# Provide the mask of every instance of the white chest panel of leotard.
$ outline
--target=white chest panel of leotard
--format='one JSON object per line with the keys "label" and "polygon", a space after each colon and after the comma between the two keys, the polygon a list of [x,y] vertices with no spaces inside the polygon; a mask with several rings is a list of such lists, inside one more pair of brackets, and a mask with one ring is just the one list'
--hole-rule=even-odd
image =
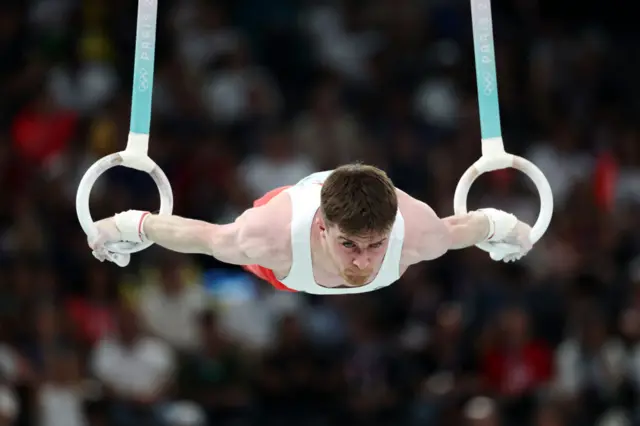
{"label": "white chest panel of leotard", "polygon": [[400,278],[400,262],[404,236],[404,220],[400,212],[398,211],[389,239],[388,247],[382,264],[378,273],[373,281],[365,286],[352,288],[327,288],[316,283],[313,272],[311,249],[310,243],[311,237],[311,230],[313,219],[320,205],[320,196],[322,184],[332,171],[326,171],[313,174],[303,179],[292,187],[286,190],[291,198],[292,206],[291,241],[293,255],[291,268],[287,277],[280,281],[291,289],[312,294],[324,295],[361,293],[373,291],[390,285]]}

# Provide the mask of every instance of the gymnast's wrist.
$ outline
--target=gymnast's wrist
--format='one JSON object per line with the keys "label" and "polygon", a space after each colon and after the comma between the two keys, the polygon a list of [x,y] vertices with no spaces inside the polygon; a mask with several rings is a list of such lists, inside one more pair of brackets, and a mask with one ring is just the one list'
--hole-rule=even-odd
{"label": "gymnast's wrist", "polygon": [[496,229],[495,223],[490,213],[487,210],[489,209],[480,209],[476,211],[479,215],[483,217],[486,228],[486,232],[484,233],[484,237],[481,242],[486,242],[490,241],[495,237]]}
{"label": "gymnast's wrist", "polygon": [[123,241],[136,242],[146,242],[148,239],[144,230],[144,225],[146,221],[151,215],[148,211],[129,210],[124,212],[116,214],[114,217],[115,224]]}
{"label": "gymnast's wrist", "polygon": [[478,211],[484,213],[489,221],[490,229],[488,234],[484,242],[500,241],[507,237],[510,232],[516,225],[518,221],[515,216],[506,212],[497,209],[487,208],[478,210]]}

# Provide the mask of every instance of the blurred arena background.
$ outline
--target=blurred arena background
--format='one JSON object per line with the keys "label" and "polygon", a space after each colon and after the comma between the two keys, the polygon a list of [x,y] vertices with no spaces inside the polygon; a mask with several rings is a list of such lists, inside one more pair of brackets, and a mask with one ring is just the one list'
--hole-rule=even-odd
{"label": "blurred arena background", "polygon": [[[385,290],[353,297],[317,297],[277,293],[238,270],[199,256],[181,256],[153,248],[137,256],[125,270],[93,260],[75,215],[74,196],[80,177],[95,159],[124,147],[128,130],[136,12],[135,0],[3,0],[0,11],[0,425],[39,426],[299,426],[458,425],[481,426],[616,426],[640,424],[640,220],[639,48],[640,31],[634,21],[633,2],[497,1],[494,12],[502,118],[507,149],[529,158],[545,172],[555,193],[556,211],[549,233],[524,260],[514,265],[495,264],[480,250],[468,249],[411,269],[399,283]],[[265,191],[345,162],[361,159],[384,168],[400,188],[428,202],[442,216],[451,214],[455,183],[480,152],[469,4],[467,0],[161,0],[150,154],[169,175],[176,197],[176,215],[227,223]],[[109,173],[94,190],[93,217],[103,217],[128,208],[157,208],[158,198],[150,177],[120,168]],[[531,222],[539,207],[530,184],[513,172],[498,172],[482,178],[472,191],[470,205],[501,207]]]}

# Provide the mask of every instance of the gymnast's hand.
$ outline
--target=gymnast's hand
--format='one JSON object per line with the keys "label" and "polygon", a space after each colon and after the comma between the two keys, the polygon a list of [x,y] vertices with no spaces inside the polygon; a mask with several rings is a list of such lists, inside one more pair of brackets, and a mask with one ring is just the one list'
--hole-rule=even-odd
{"label": "gymnast's hand", "polygon": [[494,260],[501,260],[505,262],[511,262],[519,260],[527,254],[533,246],[530,239],[531,227],[524,222],[518,221],[517,223],[510,233],[503,240],[489,243],[494,246],[494,250],[490,252],[491,256]]}
{"label": "gymnast's hand", "polygon": [[478,245],[479,248],[490,253],[492,259],[498,261],[511,262],[519,260],[529,252],[533,246],[530,239],[531,227],[527,224],[517,219],[514,215],[501,211],[493,209],[481,209],[488,217],[491,223],[491,236],[486,242]]}
{"label": "gymnast's hand", "polygon": [[94,223],[98,231],[97,235],[88,238],[88,243],[94,256],[102,262],[106,260],[115,263],[120,267],[124,267],[128,265],[130,260],[130,254],[117,253],[107,248],[105,244],[124,241],[131,242],[142,242],[144,238],[140,230],[141,225],[149,213],[141,211],[130,210]]}
{"label": "gymnast's hand", "polygon": [[123,267],[128,265],[131,257],[127,254],[123,254],[115,253],[107,249],[105,245],[107,243],[121,241],[120,233],[116,227],[114,217],[110,217],[96,222],[94,223],[98,231],[96,235],[88,237],[88,244],[92,251],[93,256],[97,259],[102,262],[106,260],[115,263],[119,266]]}

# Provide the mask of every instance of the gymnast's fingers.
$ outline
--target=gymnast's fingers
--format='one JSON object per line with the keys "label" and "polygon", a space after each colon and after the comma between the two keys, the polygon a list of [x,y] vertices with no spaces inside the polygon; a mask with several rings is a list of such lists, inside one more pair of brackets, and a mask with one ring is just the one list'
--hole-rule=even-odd
{"label": "gymnast's fingers", "polygon": [[125,254],[115,253],[110,252],[109,254],[110,258],[109,260],[114,263],[120,267],[125,267],[129,264],[130,260],[130,256],[129,254]]}
{"label": "gymnast's fingers", "polygon": [[106,261],[106,257],[104,253],[103,252],[94,250],[92,253],[95,258],[101,262],[104,262],[105,259]]}

